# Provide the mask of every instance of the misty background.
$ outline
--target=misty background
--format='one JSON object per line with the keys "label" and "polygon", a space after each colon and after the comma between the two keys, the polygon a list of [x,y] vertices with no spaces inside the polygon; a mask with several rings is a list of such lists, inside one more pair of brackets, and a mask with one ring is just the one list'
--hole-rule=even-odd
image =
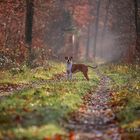
{"label": "misty background", "polygon": [[[129,49],[134,47],[135,45],[136,34],[135,29],[135,11],[133,1],[128,0],[126,1],[121,0],[117,1],[113,0],[101,0],[100,2],[95,0],[84,0],[76,1],[68,0],[70,1],[64,0],[53,1],[53,8],[51,7],[48,8],[44,0],[44,6],[42,0],[43,10],[38,1],[35,4],[35,11],[34,30],[38,30],[38,27],[44,27],[42,35],[45,45],[49,47],[54,55],[59,58],[63,57],[66,55],[70,55],[74,57],[76,61],[79,60],[88,60],[93,61],[95,54],[98,61],[108,62],[109,61],[115,61],[120,60],[126,57],[129,53]],[[42,17],[38,16],[38,11],[43,12],[44,9],[48,10],[48,14],[41,15]],[[33,33],[33,38],[35,35]]]}

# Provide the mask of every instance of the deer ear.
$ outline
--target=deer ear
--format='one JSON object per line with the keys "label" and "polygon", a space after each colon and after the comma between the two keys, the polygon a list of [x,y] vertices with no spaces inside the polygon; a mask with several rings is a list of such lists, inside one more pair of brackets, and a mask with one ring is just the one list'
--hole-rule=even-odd
{"label": "deer ear", "polygon": [[65,57],[65,60],[69,59],[67,58],[69,57]]}

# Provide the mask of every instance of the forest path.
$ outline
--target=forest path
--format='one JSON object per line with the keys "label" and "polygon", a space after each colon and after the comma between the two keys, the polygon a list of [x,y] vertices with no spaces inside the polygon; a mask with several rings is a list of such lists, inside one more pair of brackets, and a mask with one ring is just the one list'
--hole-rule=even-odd
{"label": "forest path", "polygon": [[110,90],[109,85],[111,81],[107,76],[103,75],[97,70],[96,72],[101,79],[98,87],[96,91],[97,92],[87,94],[84,98],[84,103],[83,107],[80,108],[78,112],[74,113],[71,118],[72,119],[68,120],[68,124],[66,124],[66,128],[69,130],[74,131],[75,136],[75,140],[120,140],[121,138],[121,134],[120,136],[118,124],[115,120],[115,115],[112,110],[108,103],[109,103],[111,90],[110,92]]}

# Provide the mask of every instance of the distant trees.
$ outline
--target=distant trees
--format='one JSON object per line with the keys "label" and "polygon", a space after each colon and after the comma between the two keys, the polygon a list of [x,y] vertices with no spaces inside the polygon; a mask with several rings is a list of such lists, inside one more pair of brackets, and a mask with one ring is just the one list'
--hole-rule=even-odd
{"label": "distant trees", "polygon": [[[127,58],[133,58],[135,55],[136,31],[137,33],[137,50],[140,50],[139,43],[140,37],[139,25],[140,21],[139,8],[139,0],[116,0],[103,0],[105,1],[97,0],[47,0],[27,0],[23,1],[19,0],[8,0],[6,1],[0,1],[0,59],[2,55],[3,57],[8,59],[10,63],[13,62],[13,64],[19,65],[26,61],[28,55],[28,65],[31,65],[33,58],[40,62],[42,60],[43,62],[48,59],[58,58],[66,54],[66,53],[73,54],[76,60],[84,60],[85,58],[88,60],[95,60],[96,56],[100,57],[102,51],[102,58],[107,60],[109,56],[112,59],[120,60],[121,58],[131,60]],[[65,31],[65,28],[70,28],[74,31]],[[72,44],[72,35],[74,40],[73,45]],[[1,62],[3,63],[7,63],[5,60]],[[8,63],[7,66],[11,66]]]}
{"label": "distant trees", "polygon": [[[111,28],[112,37],[114,37],[114,46],[112,48],[113,50],[116,50],[116,52],[114,51],[114,53],[112,57],[116,55],[116,61],[121,60],[128,63],[132,63],[134,59],[135,55],[135,44],[136,40],[135,23],[135,14],[134,1],[130,0],[126,0],[124,1],[120,0],[116,1],[114,0],[112,1],[111,2],[110,11],[109,22],[111,21]],[[117,55],[118,53],[118,57]]]}
{"label": "distant trees", "polygon": [[87,28],[87,42],[86,46],[87,44],[86,49],[86,57],[85,55],[87,62],[89,59],[89,53],[90,47],[90,43],[91,33],[90,35],[91,31],[91,24],[90,22]]}
{"label": "distant trees", "polygon": [[94,40],[93,49],[93,58],[95,63],[97,61],[95,60],[96,58],[96,53],[97,39],[98,34],[99,22],[99,16],[100,8],[101,0],[97,0],[96,5],[97,3],[96,15],[95,28]]}
{"label": "distant trees", "polygon": [[102,48],[104,43],[104,39],[106,32],[108,19],[109,17],[109,10],[111,2],[111,0],[108,0],[106,8],[106,12],[103,26],[103,30],[101,36],[101,57],[103,57],[103,48]]}

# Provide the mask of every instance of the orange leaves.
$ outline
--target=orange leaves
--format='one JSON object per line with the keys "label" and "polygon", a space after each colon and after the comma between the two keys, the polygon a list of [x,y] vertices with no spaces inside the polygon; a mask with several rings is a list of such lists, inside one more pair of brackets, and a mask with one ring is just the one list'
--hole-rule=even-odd
{"label": "orange leaves", "polygon": [[[61,134],[56,134],[53,138],[51,137],[46,137],[42,140],[64,140],[65,139],[64,136],[60,135]],[[67,140],[75,140],[75,135],[73,131],[69,132]]]}
{"label": "orange leaves", "polygon": [[42,140],[53,140],[49,137],[46,137]]}
{"label": "orange leaves", "polygon": [[61,135],[57,134],[55,137],[55,140],[62,140],[62,139]]}
{"label": "orange leaves", "polygon": [[75,140],[75,137],[74,139],[75,135],[73,131],[71,131],[69,135],[69,140]]}
{"label": "orange leaves", "polygon": [[62,140],[62,136],[60,134],[56,134],[54,138],[48,137],[46,137],[42,140]]}

